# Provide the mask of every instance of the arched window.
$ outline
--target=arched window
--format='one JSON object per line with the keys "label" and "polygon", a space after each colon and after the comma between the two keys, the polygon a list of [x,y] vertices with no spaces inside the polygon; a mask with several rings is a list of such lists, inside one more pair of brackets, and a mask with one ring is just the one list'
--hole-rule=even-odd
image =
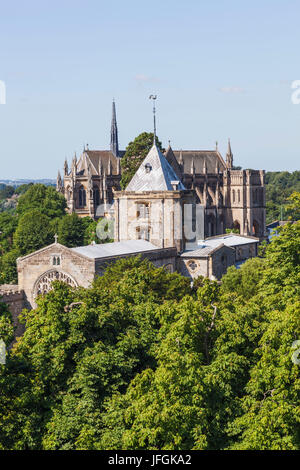
{"label": "arched window", "polygon": [[52,258],[52,265],[55,266],[59,266],[61,263],[61,259],[59,255],[54,255]]}
{"label": "arched window", "polygon": [[235,204],[235,191],[233,188],[232,193],[233,204],[234,202]]}
{"label": "arched window", "polygon": [[233,226],[232,228],[239,233],[240,233],[240,223],[236,220],[235,222],[234,220]]}
{"label": "arched window", "polygon": [[239,188],[237,194],[238,192],[238,201],[240,204],[240,190]]}
{"label": "arched window", "polygon": [[86,205],[86,192],[83,186],[82,185],[79,189],[79,207],[85,207]]}
{"label": "arched window", "polygon": [[94,187],[93,189],[93,193],[94,205],[96,206],[100,205],[100,194],[99,189],[98,187]]}
{"label": "arched window", "polygon": [[260,236],[259,235],[259,225],[257,221],[255,220],[253,220],[252,234],[256,237]]}

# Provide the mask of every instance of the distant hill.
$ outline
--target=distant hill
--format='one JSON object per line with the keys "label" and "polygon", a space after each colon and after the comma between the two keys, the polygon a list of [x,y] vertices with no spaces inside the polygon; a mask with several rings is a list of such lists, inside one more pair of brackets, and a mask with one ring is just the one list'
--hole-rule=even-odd
{"label": "distant hill", "polygon": [[47,185],[54,185],[56,184],[56,180],[52,179],[10,179],[12,180],[4,179],[0,179],[0,187],[1,185],[1,184],[6,185],[12,186],[16,187],[24,184],[37,183],[39,183]]}

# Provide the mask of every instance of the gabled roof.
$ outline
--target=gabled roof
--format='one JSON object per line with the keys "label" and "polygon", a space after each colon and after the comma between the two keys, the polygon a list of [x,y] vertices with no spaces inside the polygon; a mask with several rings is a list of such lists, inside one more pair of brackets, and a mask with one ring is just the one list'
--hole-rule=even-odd
{"label": "gabled roof", "polygon": [[202,241],[198,241],[198,244],[212,246],[217,246],[221,243],[225,245],[226,246],[232,247],[237,246],[248,244],[259,243],[259,239],[255,237],[246,235],[242,235],[233,233],[228,233],[230,234],[217,235],[213,237],[206,238],[206,239]]}
{"label": "gabled roof", "polygon": [[[204,164],[205,162],[207,173],[216,173],[217,165],[220,172],[222,172],[226,169],[226,165],[221,155],[218,150],[173,150],[169,147],[166,153],[166,157],[172,166],[173,155],[175,158],[177,163],[180,164],[182,160],[183,168],[183,173],[187,174],[191,174],[191,169],[192,163],[194,166],[196,174],[203,174]],[[177,171],[175,165],[174,167],[175,171]]]}
{"label": "gabled roof", "polygon": [[[99,167],[101,162],[102,169],[102,173],[108,175],[109,173],[109,166],[111,163],[111,174],[118,175],[118,166],[120,158],[115,156],[110,150],[103,150],[99,151],[95,150],[85,150],[78,160],[77,169],[77,174],[83,176],[87,176],[87,164],[89,164],[91,169],[91,176],[99,175]],[[119,152],[120,155],[123,152]]]}
{"label": "gabled roof", "polygon": [[141,253],[156,250],[154,251],[161,250],[149,242],[144,240],[126,240],[126,241],[92,245],[84,246],[70,249],[76,253],[92,259],[98,259],[110,257]]}
{"label": "gabled roof", "polygon": [[173,187],[172,182],[177,181],[178,183],[177,189],[182,191],[186,189],[176,174],[175,171],[162,154],[158,147],[154,144],[144,160],[128,185],[125,191],[132,191],[136,192],[143,191],[170,191],[174,190]]}

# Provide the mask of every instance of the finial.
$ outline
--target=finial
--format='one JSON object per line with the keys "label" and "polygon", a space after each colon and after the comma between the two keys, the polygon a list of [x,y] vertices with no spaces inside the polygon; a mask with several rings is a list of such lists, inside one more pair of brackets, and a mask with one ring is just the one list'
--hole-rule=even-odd
{"label": "finial", "polygon": [[169,148],[171,145],[171,140],[169,138],[168,142]]}
{"label": "finial", "polygon": [[56,245],[58,241],[58,235],[56,234],[54,235],[55,243]]}
{"label": "finial", "polygon": [[149,99],[153,101],[153,114],[154,126],[154,130],[153,135],[154,133],[153,143],[156,144],[156,111],[155,102],[157,98],[157,95],[151,95],[150,94]]}
{"label": "finial", "polygon": [[218,141],[216,141],[216,150],[218,150]]}

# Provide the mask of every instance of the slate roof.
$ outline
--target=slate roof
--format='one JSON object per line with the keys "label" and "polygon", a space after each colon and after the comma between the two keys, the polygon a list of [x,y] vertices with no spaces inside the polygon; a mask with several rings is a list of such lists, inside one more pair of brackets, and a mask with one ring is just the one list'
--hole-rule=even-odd
{"label": "slate roof", "polygon": [[255,237],[249,236],[244,236],[236,234],[226,234],[224,235],[217,236],[213,237],[210,237],[202,241],[198,241],[198,244],[203,244],[214,247],[218,246],[221,243],[227,246],[231,247],[243,245],[251,243],[258,243],[259,239]]}
{"label": "slate roof", "polygon": [[259,239],[249,236],[243,236],[236,234],[228,234],[219,236],[211,237],[204,240],[199,240],[194,250],[188,250],[182,253],[181,257],[193,258],[202,257],[206,257],[210,255],[210,254],[224,246],[234,249],[234,247],[251,243],[258,243]]}
{"label": "slate roof", "polygon": [[[125,191],[132,191],[136,192],[143,191],[172,191],[173,189],[172,182],[178,181],[178,190],[184,190],[186,189],[179,179],[172,166],[168,162],[156,145],[154,144],[144,160],[128,185]],[[147,172],[147,166],[151,170]]]}
{"label": "slate roof", "polygon": [[116,256],[133,254],[156,250],[160,249],[149,242],[144,240],[128,240],[126,241],[109,243],[92,245],[80,247],[70,249],[79,254],[87,257],[91,259],[98,259]]}
{"label": "slate roof", "polygon": [[193,250],[188,250],[182,253],[181,256],[181,257],[188,258],[192,258],[205,257],[209,256],[212,252],[216,251],[224,245],[222,243],[218,245],[220,246],[215,247],[209,246],[204,246],[200,248]]}
{"label": "slate roof", "polygon": [[87,162],[91,163],[90,164],[91,170],[91,175],[99,175],[99,166],[100,160],[102,165],[102,172],[108,175],[109,171],[109,161],[111,162],[111,166],[112,170],[111,174],[118,175],[118,160],[120,160],[120,157],[116,157],[110,150],[86,150],[80,157],[77,164],[77,174],[80,174],[82,176],[87,176]]}
{"label": "slate roof", "polygon": [[[203,174],[204,162],[206,163],[207,173],[216,173],[217,163],[220,172],[226,170],[226,165],[221,155],[218,150],[174,150],[170,147],[166,150],[165,156],[168,161],[173,167],[175,171],[179,174],[183,173],[182,172],[179,165],[182,160],[183,168],[183,172],[190,175],[193,162],[196,174]],[[176,162],[173,162],[175,158]]]}

